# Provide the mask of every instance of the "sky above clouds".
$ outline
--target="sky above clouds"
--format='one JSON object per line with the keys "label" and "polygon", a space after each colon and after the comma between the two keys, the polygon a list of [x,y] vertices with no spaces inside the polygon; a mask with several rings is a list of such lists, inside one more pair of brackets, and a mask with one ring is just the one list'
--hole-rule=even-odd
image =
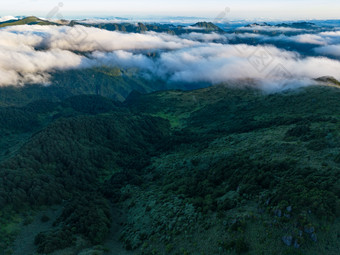
{"label": "sky above clouds", "polygon": [[334,19],[339,18],[340,8],[340,0],[287,0],[283,1],[261,0],[254,1],[252,0],[210,0],[208,1],[196,0],[114,0],[12,0],[2,4],[0,12],[0,16],[15,15],[34,15],[42,17],[46,17],[56,7],[62,4],[58,10],[60,15],[66,17],[120,16],[145,16],[149,15],[170,16],[191,16],[208,17],[213,18],[224,13],[226,7],[230,9],[227,17],[231,19],[284,19],[288,20],[293,19]]}

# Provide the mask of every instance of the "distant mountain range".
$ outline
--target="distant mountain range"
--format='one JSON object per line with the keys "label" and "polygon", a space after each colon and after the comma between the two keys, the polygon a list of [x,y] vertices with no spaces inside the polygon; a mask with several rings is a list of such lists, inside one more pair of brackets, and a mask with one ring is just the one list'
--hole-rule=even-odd
{"label": "distant mountain range", "polygon": [[272,25],[266,22],[262,22],[264,23],[254,23],[244,26],[247,27],[265,26],[280,27],[294,28],[301,29],[309,29],[318,27],[315,23],[309,22],[296,22],[288,24],[289,23],[282,23],[274,25]]}
{"label": "distant mountain range", "polygon": [[46,20],[32,16],[16,20],[9,20],[4,22],[0,22],[0,27],[4,27],[20,25],[65,25],[70,26],[81,25],[89,27],[95,27],[111,31],[132,32],[139,33],[148,31],[161,32],[165,32],[171,34],[181,34],[191,32],[197,28],[197,32],[203,33],[212,32],[216,32],[221,33],[225,32],[222,29],[210,22],[199,22],[193,25],[189,26],[177,26],[170,24],[150,24],[138,23],[137,25],[133,23],[123,22],[125,23],[110,23],[106,22],[100,23],[88,23],[74,20],[68,21],[67,20],[51,21]]}
{"label": "distant mountain range", "polygon": [[[89,27],[95,27],[111,31],[132,32],[138,33],[147,31],[162,32],[173,34],[180,34],[192,32],[205,33],[215,32],[218,33],[225,33],[226,31],[219,26],[210,22],[198,22],[189,26],[168,24],[152,23],[145,23],[139,22],[137,23],[129,22],[128,19],[118,18],[120,22],[105,20],[95,19],[89,23],[85,20],[58,20],[52,21],[32,16],[24,17],[24,18],[8,20],[0,23],[0,27],[4,27],[20,25],[66,25],[68,26],[81,25]],[[317,24],[310,22],[303,22],[283,23],[272,25],[266,22],[260,23],[252,23],[244,26],[244,28],[269,27],[276,28],[280,27],[302,29],[313,29],[318,30],[322,29]]]}

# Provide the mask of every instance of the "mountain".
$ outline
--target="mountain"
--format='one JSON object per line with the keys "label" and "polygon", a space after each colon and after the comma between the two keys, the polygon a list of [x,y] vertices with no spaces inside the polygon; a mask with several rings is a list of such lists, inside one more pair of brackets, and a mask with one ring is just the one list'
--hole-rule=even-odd
{"label": "mountain", "polygon": [[246,25],[245,27],[251,27],[264,26],[264,27],[267,26],[271,26],[271,25],[265,22],[263,23],[254,23]]}
{"label": "mountain", "polygon": [[[336,26],[321,26],[314,23],[308,22],[297,22],[272,24],[265,22],[261,23],[254,23],[246,25],[245,26],[236,28],[237,33],[248,33],[250,32],[263,35],[271,36],[273,37],[281,35],[290,36],[294,36],[306,33],[311,34],[315,34],[328,31],[336,31]],[[269,42],[275,45],[277,44],[274,40]],[[306,43],[304,46],[305,47],[311,46]],[[302,49],[302,53],[306,51]],[[290,44],[287,41],[286,44]],[[283,43],[282,41],[279,43]]]}
{"label": "mountain", "polygon": [[194,23],[193,27],[197,27],[202,28],[206,31],[213,32],[211,31],[223,33],[224,31],[220,28],[214,24],[210,22],[199,22],[195,24]]}
{"label": "mountain", "polygon": [[52,73],[51,84],[49,85],[43,85],[39,84],[20,87],[11,86],[7,87],[0,87],[0,106],[23,106],[31,102],[39,100],[45,100],[60,101],[71,96],[87,94],[94,95],[100,95],[123,102],[132,90],[137,90],[144,93],[159,90],[163,90],[167,88],[167,86],[164,81],[153,79],[143,79],[135,69],[124,69],[104,67],[99,68],[95,68],[74,70],[56,72]]}
{"label": "mountain", "polygon": [[79,21],[73,20],[69,21],[63,20],[57,22],[53,22],[45,20],[32,16],[16,20],[11,20],[4,22],[0,22],[0,27],[4,27],[20,25],[65,25],[70,26],[81,25],[89,27],[94,27],[111,31],[129,32],[138,33],[142,33],[148,31],[163,33],[167,33],[175,35],[179,35],[185,33],[192,32],[191,27],[196,27],[201,29],[194,32],[203,33],[208,33],[213,32],[224,33],[224,31],[217,26],[210,22],[199,22],[193,25],[188,27],[184,26],[175,26],[171,24],[159,24],[155,23],[151,24],[145,23],[145,24],[140,22],[136,24],[127,22],[117,23],[111,22],[113,23],[100,23],[100,19],[97,23],[90,23]]}
{"label": "mountain", "polygon": [[339,176],[339,122],[340,92],[338,88],[327,86],[313,86],[283,93],[267,94],[252,88],[239,89],[222,85],[191,91],[171,90],[144,94],[134,91],[123,102],[97,95],[81,95],[66,97],[57,101],[36,100],[26,105],[0,107],[0,209],[0,251],[17,254],[41,253],[46,255],[60,249],[59,254],[74,253],[124,254],[128,249],[133,254],[166,254],[227,253],[306,254],[337,254],[340,207]]}
{"label": "mountain", "polygon": [[327,85],[332,86],[338,86],[338,87],[340,86],[340,82],[333,77],[329,76],[322,76],[324,77],[320,77],[316,79],[315,80],[315,81],[320,82]]}
{"label": "mountain", "polygon": [[269,26],[278,27],[295,28],[300,29],[310,29],[319,27],[315,24],[310,22],[300,22],[286,23],[282,23],[274,25],[272,25],[266,22],[262,22],[264,23],[254,23],[246,25],[245,27],[250,27],[248,28],[254,27],[258,27],[260,26],[265,27]]}
{"label": "mountain", "polygon": [[26,17],[22,19],[16,20],[11,20],[3,22],[0,23],[0,27],[4,27],[20,25],[56,25],[58,24],[45,20],[43,20],[33,16],[29,16],[31,17]]}
{"label": "mountain", "polygon": [[141,33],[148,31],[150,31],[162,33],[166,33],[174,35],[178,35],[192,32],[192,28],[199,28],[194,32],[201,33],[209,33],[213,32],[224,33],[222,29],[210,22],[199,22],[191,26],[175,26],[171,24],[161,24],[153,23],[155,24],[139,23],[135,24],[129,23],[95,23],[91,24],[78,22],[79,21],[71,21],[70,25],[75,25],[77,24],[87,26],[95,27],[112,31],[128,32]]}
{"label": "mountain", "polygon": [[313,29],[318,27],[315,23],[309,22],[295,22],[290,24],[284,23],[282,23],[275,26],[284,27],[288,27],[300,29]]}
{"label": "mountain", "polygon": [[[339,122],[340,96],[339,81],[327,75],[310,82],[315,85],[272,93],[258,88],[261,84],[250,78],[240,79],[217,85],[168,81],[142,74],[138,68],[98,67],[59,71],[49,70],[50,84],[0,87],[0,255],[67,254],[250,254],[338,254],[340,226],[340,137]],[[224,32],[211,23],[200,22],[190,26],[159,24],[103,23],[85,25],[116,31],[141,33],[152,31],[174,34]],[[186,47],[178,51],[185,63],[202,58],[210,59],[210,52],[216,53],[211,43],[194,43],[196,51],[204,48],[200,54],[189,55]],[[249,26],[251,31],[275,36],[279,33],[296,33],[296,29],[287,29],[264,23]],[[303,43],[290,44],[283,40],[274,44],[281,48],[298,49],[300,55],[294,60],[298,63],[310,60],[302,55],[314,48]],[[244,43],[258,46],[258,36],[235,35],[228,43]],[[132,53],[143,53],[153,61],[164,51],[152,49],[148,51],[128,51]],[[213,67],[197,63],[197,76],[202,72],[214,73]],[[19,21],[28,24],[44,23],[37,18],[32,17]],[[172,50],[163,55],[173,61]],[[91,53],[73,52],[91,58]],[[162,62],[154,61],[158,68],[163,68]],[[73,26],[81,23],[72,20],[68,25]],[[277,82],[268,75],[266,81]],[[224,63],[219,57],[216,66]],[[173,67],[177,68],[177,62],[170,61]],[[167,76],[176,77],[171,70]],[[248,27],[239,30],[246,33]],[[286,85],[295,85],[290,80]],[[220,37],[214,35],[200,37]]]}

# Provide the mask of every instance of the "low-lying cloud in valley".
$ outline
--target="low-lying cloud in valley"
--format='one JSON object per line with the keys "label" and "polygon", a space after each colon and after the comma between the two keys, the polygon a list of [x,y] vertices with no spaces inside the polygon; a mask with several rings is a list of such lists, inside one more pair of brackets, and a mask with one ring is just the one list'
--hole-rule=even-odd
{"label": "low-lying cloud in valley", "polygon": [[[137,67],[141,72],[153,77],[165,79],[169,82],[202,82],[213,84],[228,82],[235,80],[250,79],[257,81],[258,86],[268,89],[280,90],[286,87],[301,86],[308,84],[313,84],[312,79],[324,76],[333,76],[340,80],[340,62],[326,57],[302,57],[299,53],[280,49],[271,45],[255,46],[242,44],[230,45],[227,40],[238,35],[227,35],[215,33],[206,34],[194,32],[177,36],[162,33],[148,32],[143,34],[114,32],[91,27],[77,26],[73,27],[65,26],[30,26],[24,25],[0,29],[0,86],[19,85],[38,83],[48,83],[51,73],[57,70],[88,68],[99,66],[116,66],[124,68]],[[313,41],[320,46],[314,50],[323,55],[335,55],[340,52],[340,47],[332,44],[339,42],[340,32],[330,32],[313,35],[298,35],[289,39],[304,43]],[[157,56],[149,57],[145,52],[155,52]],[[281,40],[287,40],[288,36],[281,36]],[[244,36],[252,37],[252,34],[245,34]]]}
{"label": "low-lying cloud in valley", "polygon": [[276,26],[256,25],[251,25],[253,26],[247,26],[238,28],[237,30],[245,31],[249,31],[249,32],[253,31],[257,31],[274,32],[280,31],[283,32],[304,32],[310,30],[308,29],[294,28],[290,27]]}
{"label": "low-lying cloud in valley", "polygon": [[325,55],[331,56],[340,57],[340,44],[338,45],[329,45],[321,47],[315,49],[315,52],[320,54]]}

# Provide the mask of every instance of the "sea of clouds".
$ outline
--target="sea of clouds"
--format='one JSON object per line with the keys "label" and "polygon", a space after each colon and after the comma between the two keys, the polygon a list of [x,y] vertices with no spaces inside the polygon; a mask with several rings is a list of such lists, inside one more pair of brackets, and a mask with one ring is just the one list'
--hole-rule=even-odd
{"label": "sea of clouds", "polygon": [[[169,82],[202,82],[214,84],[250,79],[256,81],[257,86],[270,90],[276,90],[313,84],[313,79],[323,76],[332,76],[340,80],[340,62],[336,59],[327,58],[330,56],[340,56],[340,31],[326,32],[315,34],[302,34],[294,36],[277,36],[276,40],[282,41],[286,40],[298,43],[311,43],[316,45],[315,52],[321,56],[302,56],[298,52],[284,50],[272,45],[263,45],[229,44],[228,40],[233,37],[261,38],[265,41],[267,36],[249,33],[241,34],[206,34],[194,32],[178,36],[163,33],[149,32],[141,34],[137,33],[122,33],[77,25],[73,27],[65,26],[32,26],[25,25],[4,28],[0,29],[0,86],[35,84],[48,84],[53,71],[62,70],[88,68],[100,66],[116,66],[124,68],[137,67],[141,72],[153,77],[164,79]],[[156,53],[155,57],[149,57],[146,53]]]}

